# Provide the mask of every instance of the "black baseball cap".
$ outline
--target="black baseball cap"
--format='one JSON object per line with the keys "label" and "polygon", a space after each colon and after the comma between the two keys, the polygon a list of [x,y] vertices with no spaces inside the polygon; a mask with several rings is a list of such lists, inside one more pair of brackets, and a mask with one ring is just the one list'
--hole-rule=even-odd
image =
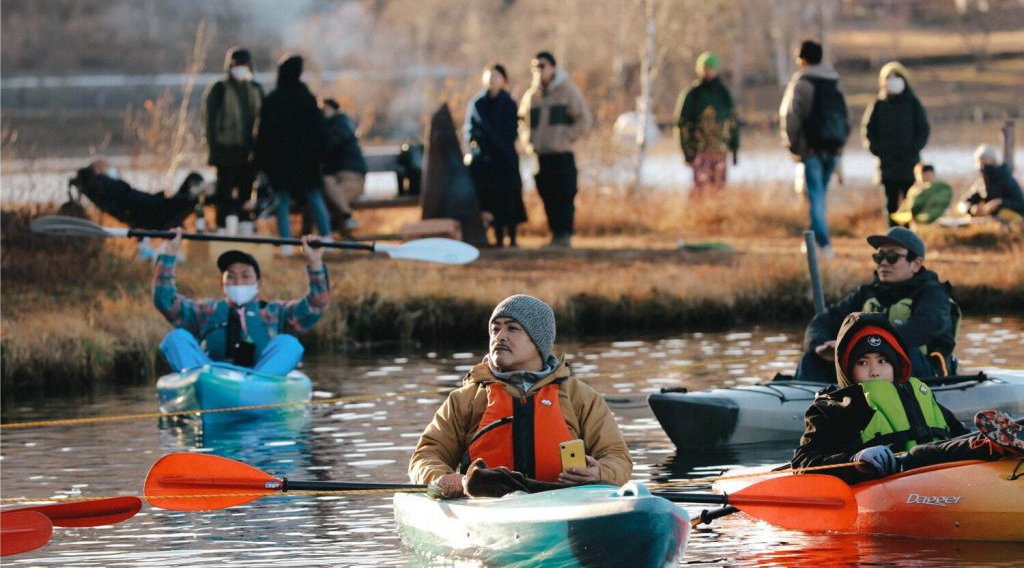
{"label": "black baseball cap", "polygon": [[239,250],[229,250],[220,255],[217,260],[217,264],[218,268],[222,273],[226,271],[229,266],[236,263],[242,263],[252,266],[258,279],[260,279],[261,275],[260,268],[255,258],[249,254]]}
{"label": "black baseball cap", "polygon": [[885,235],[874,235],[867,237],[867,243],[876,249],[884,245],[896,246],[904,248],[918,257],[924,258],[925,254],[925,246],[922,240],[912,231],[903,227],[891,227]]}

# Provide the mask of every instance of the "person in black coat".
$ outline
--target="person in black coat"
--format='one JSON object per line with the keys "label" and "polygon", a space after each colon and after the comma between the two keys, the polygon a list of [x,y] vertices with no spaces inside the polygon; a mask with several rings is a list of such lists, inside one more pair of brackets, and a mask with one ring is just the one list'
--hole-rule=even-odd
{"label": "person in black coat", "polygon": [[999,162],[996,150],[991,145],[983,144],[975,151],[975,163],[982,177],[972,188],[972,191],[964,201],[968,213],[973,216],[982,216],[991,215],[1005,221],[1024,221],[1024,194],[1019,183],[1013,178],[1012,171],[1007,164]]}
{"label": "person in black coat", "polygon": [[290,210],[292,200],[306,204],[313,213],[320,235],[330,236],[330,222],[324,197],[320,163],[326,149],[326,130],[323,116],[313,95],[300,79],[303,69],[303,60],[300,55],[285,56],[279,65],[276,88],[265,98],[261,111],[256,151],[256,167],[268,177],[278,201],[277,212],[278,231],[282,237],[291,237]]}
{"label": "person in black coat", "polygon": [[897,211],[908,190],[915,182],[913,168],[920,160],[920,153],[927,143],[930,131],[925,109],[910,87],[908,70],[897,62],[889,62],[879,72],[879,96],[866,110],[862,124],[865,147],[879,159],[878,178],[884,189],[886,197],[887,218],[891,227],[897,224],[890,215]]}
{"label": "person in black coat", "polygon": [[484,88],[470,101],[466,114],[464,129],[468,149],[467,160],[481,209],[493,216],[492,225],[494,229],[496,245],[503,246],[504,236],[507,232],[510,246],[516,246],[516,225],[528,220],[522,198],[522,182],[519,169],[519,161],[515,146],[518,133],[517,105],[506,89],[507,81],[507,72],[502,64],[492,63],[485,68],[482,78]]}

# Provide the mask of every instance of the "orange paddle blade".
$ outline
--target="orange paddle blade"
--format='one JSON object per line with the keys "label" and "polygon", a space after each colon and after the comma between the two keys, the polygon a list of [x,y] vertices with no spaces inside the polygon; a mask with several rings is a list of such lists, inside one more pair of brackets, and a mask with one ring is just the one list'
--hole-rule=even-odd
{"label": "orange paddle blade", "polygon": [[64,527],[85,527],[115,524],[130,518],[139,512],[142,503],[140,498],[132,496],[70,502],[21,508],[17,511],[35,511],[43,514],[50,519],[53,525]]}
{"label": "orange paddle blade", "polygon": [[857,516],[857,505],[853,492],[845,482],[835,476],[806,474],[808,475],[786,475],[765,480],[751,485],[728,496],[728,503],[754,517],[784,528],[807,531],[841,530],[852,526]]}
{"label": "orange paddle blade", "polygon": [[152,506],[166,509],[182,511],[201,511],[221,509],[246,503],[282,490],[282,480],[241,462],[213,455],[190,453],[174,453],[160,458],[151,468],[146,479],[144,493]]}
{"label": "orange paddle blade", "polygon": [[35,511],[15,510],[0,513],[0,556],[6,556],[30,551],[43,546],[49,541],[52,535],[52,523],[44,514]]}

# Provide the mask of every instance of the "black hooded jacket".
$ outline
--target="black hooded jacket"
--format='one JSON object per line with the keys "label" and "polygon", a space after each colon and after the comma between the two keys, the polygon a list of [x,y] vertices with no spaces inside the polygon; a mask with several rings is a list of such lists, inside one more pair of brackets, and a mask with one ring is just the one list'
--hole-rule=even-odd
{"label": "black hooded jacket", "polygon": [[[861,432],[871,420],[875,410],[868,404],[862,388],[847,376],[837,355],[846,352],[846,344],[856,331],[867,325],[878,326],[894,334],[894,328],[882,314],[864,313],[848,318],[838,333],[836,371],[839,383],[822,389],[805,413],[805,429],[792,461],[793,468],[802,468],[851,462],[854,455],[866,446],[861,439]],[[874,474],[860,472],[853,466],[826,470],[820,472],[836,476],[851,484],[878,478]],[[952,437],[968,432],[948,409],[939,405]],[[910,376],[909,359],[902,353],[903,362],[902,371],[895,379],[898,388],[903,388]],[[913,394],[907,392],[908,399],[913,399]]]}

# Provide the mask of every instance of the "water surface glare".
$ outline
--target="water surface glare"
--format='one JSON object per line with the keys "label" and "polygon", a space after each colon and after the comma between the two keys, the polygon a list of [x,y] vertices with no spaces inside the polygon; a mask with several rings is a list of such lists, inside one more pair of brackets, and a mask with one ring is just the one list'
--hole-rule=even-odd
{"label": "water surface glare", "polygon": [[[3,497],[107,496],[140,494],[148,467],[162,454],[179,451],[203,451],[238,459],[275,475],[300,480],[342,480],[407,483],[406,464],[420,432],[450,389],[458,385],[466,368],[485,354],[483,337],[480,345],[440,350],[388,349],[308,359],[305,370],[313,377],[317,398],[377,395],[382,397],[344,404],[318,405],[283,417],[226,428],[210,422],[203,432],[146,420],[4,431],[0,455]],[[353,495],[269,497],[227,510],[197,513],[172,512],[145,506],[136,517],[115,526],[76,529],[56,528],[48,547],[4,559],[4,565],[100,567],[131,566],[421,566],[426,562],[405,551],[394,528],[390,492]],[[655,392],[664,387],[683,386],[692,389],[748,384],[794,369],[803,330],[761,327],[720,333],[688,333],[669,336],[559,343],[555,350],[567,353],[576,372],[603,394]],[[807,534],[781,530],[736,514],[694,532],[682,563],[688,566],[823,566],[828,565],[1021,566],[1024,545]],[[619,422],[635,460],[634,480],[657,481],[713,476],[732,466],[750,466],[788,460],[793,449],[781,444],[696,453],[678,453],[653,417],[619,417]],[[964,321],[959,351],[964,372],[990,366],[1024,368],[1024,318],[975,318]],[[82,399],[59,399],[26,404],[5,411],[4,422],[152,412],[156,403],[151,385]],[[387,398],[388,392],[416,392],[411,396]],[[701,508],[686,507],[694,516]]]}

